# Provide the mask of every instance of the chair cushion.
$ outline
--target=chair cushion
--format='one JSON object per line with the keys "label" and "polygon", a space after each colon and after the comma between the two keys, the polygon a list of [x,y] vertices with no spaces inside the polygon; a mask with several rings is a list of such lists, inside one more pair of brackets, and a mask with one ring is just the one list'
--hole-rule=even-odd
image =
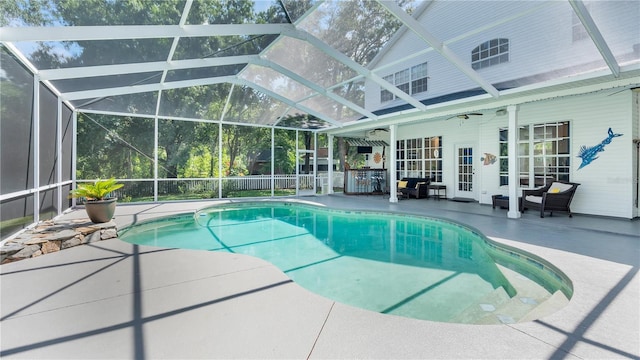
{"label": "chair cushion", "polygon": [[540,196],[529,195],[525,197],[525,200],[530,202],[535,203],[541,204],[542,202],[542,197]]}
{"label": "chair cushion", "polygon": [[406,188],[408,183],[408,181],[398,181],[398,186],[396,187],[401,188]]}
{"label": "chair cushion", "polygon": [[571,189],[572,185],[557,182],[553,182],[548,191],[548,193],[561,193]]}
{"label": "chair cushion", "polygon": [[419,189],[419,186],[422,185],[427,184],[424,182],[418,182],[415,187],[415,189]]}

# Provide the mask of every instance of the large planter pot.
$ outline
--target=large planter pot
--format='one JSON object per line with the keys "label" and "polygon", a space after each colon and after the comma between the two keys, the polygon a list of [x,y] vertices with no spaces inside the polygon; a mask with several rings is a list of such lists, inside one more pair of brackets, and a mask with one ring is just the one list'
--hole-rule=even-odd
{"label": "large planter pot", "polygon": [[103,223],[111,221],[112,218],[115,211],[117,198],[111,198],[111,199],[91,201],[88,201],[85,203],[85,207],[87,214],[92,222],[97,223]]}

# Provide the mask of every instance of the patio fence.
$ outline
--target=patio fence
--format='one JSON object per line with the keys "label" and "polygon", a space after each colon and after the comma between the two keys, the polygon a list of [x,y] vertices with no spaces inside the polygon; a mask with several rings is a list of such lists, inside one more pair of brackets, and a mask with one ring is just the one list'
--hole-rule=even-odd
{"label": "patio fence", "polygon": [[[181,200],[214,199],[219,198],[219,188],[220,182],[218,178],[176,178],[174,179],[158,179],[158,201]],[[222,198],[249,197],[271,197],[272,175],[255,175],[250,176],[226,177],[222,179]],[[118,179],[118,181],[124,183],[124,187],[116,191],[112,195],[117,197],[122,202],[154,202],[154,181],[150,179]],[[296,195],[296,174],[292,175],[273,175],[273,182],[274,196],[289,196]],[[298,178],[300,190],[312,190],[315,179],[316,193],[327,193],[328,173],[324,172],[316,175],[299,174]],[[334,189],[343,188],[343,172],[334,172]],[[91,180],[78,180],[78,183],[93,181]]]}

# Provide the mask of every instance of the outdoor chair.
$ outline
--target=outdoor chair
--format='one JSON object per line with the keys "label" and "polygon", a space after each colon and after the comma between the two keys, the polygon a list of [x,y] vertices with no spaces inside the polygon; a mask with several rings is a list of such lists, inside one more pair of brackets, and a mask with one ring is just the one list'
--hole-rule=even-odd
{"label": "outdoor chair", "polygon": [[398,193],[404,198],[408,198],[415,197],[416,199],[428,197],[428,189],[431,179],[429,178],[404,178],[398,182]]}
{"label": "outdoor chair", "polygon": [[570,208],[570,204],[577,188],[581,184],[562,181],[555,181],[542,188],[530,190],[523,190],[521,207],[523,212],[527,209],[540,209],[540,218],[544,218],[544,213],[549,212],[551,217],[554,211],[563,211],[568,213],[569,217],[572,217]]}

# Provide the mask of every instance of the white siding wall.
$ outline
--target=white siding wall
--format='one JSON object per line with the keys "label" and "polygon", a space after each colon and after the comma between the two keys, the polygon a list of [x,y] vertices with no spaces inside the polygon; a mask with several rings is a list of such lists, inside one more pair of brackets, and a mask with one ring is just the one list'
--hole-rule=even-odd
{"label": "white siding wall", "polygon": [[[591,63],[589,69],[607,67],[592,41],[588,38],[574,42],[572,38],[572,9],[567,2],[558,2],[514,1],[498,3],[499,8],[492,8],[489,14],[484,1],[465,2],[465,12],[460,12],[456,2],[434,2],[419,20],[425,28],[440,40],[445,41],[467,33],[479,26],[504,18],[507,9],[523,12],[536,10],[521,17],[451,43],[445,43],[463,61],[470,65],[472,49],[484,42],[496,38],[508,38],[510,42],[509,62],[478,70],[479,75],[489,82],[494,83],[558,71],[562,71],[562,76],[585,71],[580,67],[575,67],[577,58],[580,64]],[[420,100],[479,87],[435,51],[430,51],[417,57],[395,64],[397,60],[424,50],[430,46],[408,30],[388,51],[376,65],[378,75],[385,76],[426,61],[428,65],[429,82],[428,91],[415,96]],[[628,44],[637,44],[640,37],[640,29],[637,25],[637,19],[640,14],[640,5],[632,0],[611,2],[589,2],[589,9],[613,52],[619,59],[635,50]],[[367,108],[372,110],[397,105],[405,101],[380,103],[380,87],[372,82],[366,82],[365,103]],[[451,19],[455,19],[455,26],[451,26]],[[537,77],[536,81],[543,81],[544,77]]]}
{"label": "white siding wall", "polygon": [[[570,180],[581,184],[577,191],[571,207],[574,213],[630,218],[637,216],[634,200],[635,176],[634,158],[635,148],[631,139],[638,134],[638,110],[631,90],[626,90],[613,95],[611,90],[591,94],[520,105],[518,116],[520,125],[535,124],[570,120],[571,154]],[[463,120],[456,118],[443,121],[420,123],[398,127],[398,139],[407,139],[431,136],[442,136],[443,146],[443,182],[447,187],[449,197],[453,197],[455,184],[455,144],[470,143],[474,145],[475,180],[476,200],[489,205],[493,194],[508,194],[507,186],[499,187],[499,162],[484,166],[480,160],[487,153],[499,156],[499,129],[508,127],[508,115],[499,116],[493,111],[486,111],[485,115]],[[610,126],[615,133],[625,134],[613,139],[590,165],[578,170],[582,160],[577,156],[582,145],[589,147],[600,144],[607,136],[607,131]]]}
{"label": "white siding wall", "polygon": [[[570,180],[581,184],[577,191],[571,206],[573,212],[629,218],[633,218],[633,176],[632,121],[632,93],[628,90],[610,96],[611,91],[603,91],[598,93],[521,105],[518,115],[520,125],[570,120],[571,154],[571,165]],[[488,166],[482,166],[481,185],[483,193],[479,201],[490,204],[492,194],[507,194],[507,187],[499,187],[499,163]],[[498,133],[500,128],[508,126],[506,115],[488,121],[480,130],[482,146],[480,151],[498,155]],[[581,161],[577,156],[582,145],[589,147],[600,144],[607,136],[607,131],[610,126],[615,133],[621,133],[625,135],[613,139],[611,143],[605,146],[605,151],[598,153],[599,158],[578,171]]]}
{"label": "white siding wall", "polygon": [[467,120],[462,120],[455,118],[447,120],[402,126],[398,128],[397,139],[407,139],[422,138],[436,136],[442,136],[443,179],[442,184],[447,185],[447,194],[450,199],[454,195],[455,177],[455,146],[458,144],[472,144],[476,153],[473,160],[476,162],[476,171],[479,166],[478,145],[478,139],[479,119],[482,117],[473,117]]}
{"label": "white siding wall", "polygon": [[576,196],[572,207],[575,211],[592,214],[632,218],[632,161],[631,92],[625,91],[618,94],[609,96],[602,94],[598,96],[566,99],[566,104],[561,110],[566,114],[573,113],[574,123],[572,127],[572,155],[577,155],[581,145],[592,146],[597,145],[607,137],[607,131],[610,126],[615,133],[623,133],[622,137],[614,138],[611,143],[605,146],[605,151],[598,154],[599,158],[580,170],[576,170],[581,160],[576,158],[576,163],[573,167],[573,180],[582,184]]}

